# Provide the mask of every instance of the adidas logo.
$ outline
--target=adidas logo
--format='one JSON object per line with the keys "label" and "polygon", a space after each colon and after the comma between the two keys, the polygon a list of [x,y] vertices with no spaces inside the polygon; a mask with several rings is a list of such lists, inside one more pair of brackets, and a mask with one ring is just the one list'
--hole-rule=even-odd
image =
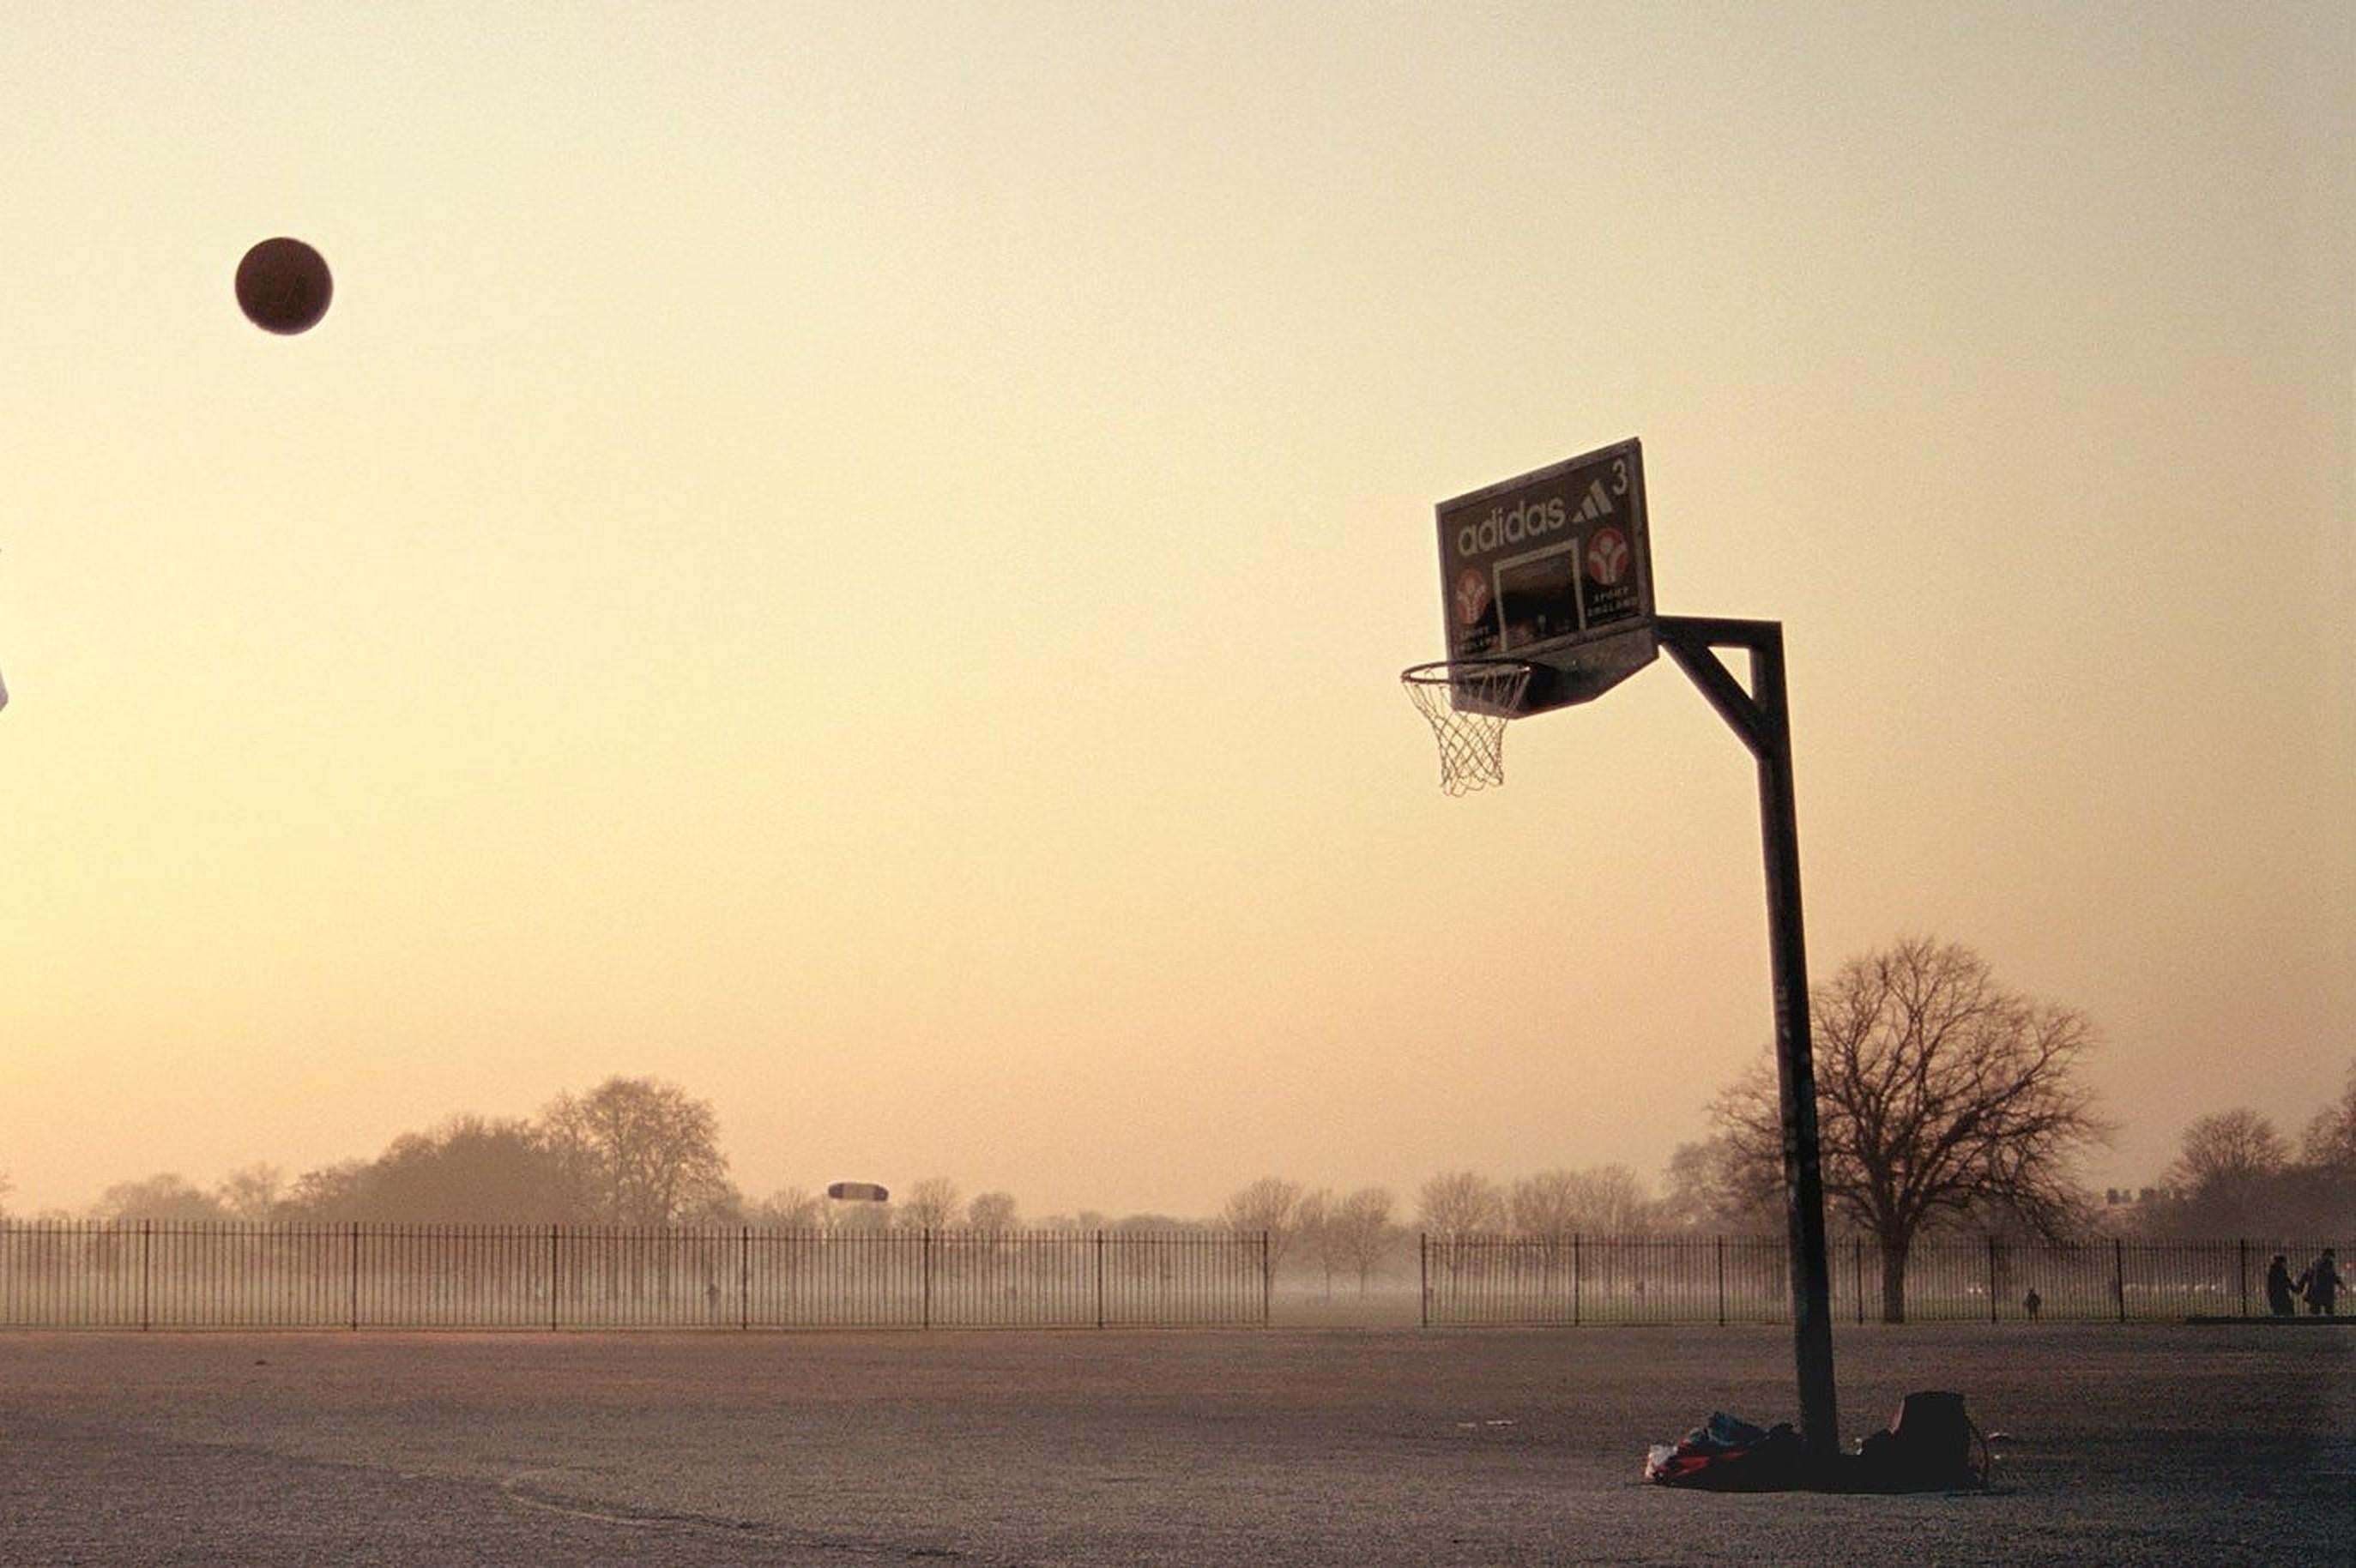
{"label": "adidas logo", "polygon": [[1577,513],[1577,520],[1583,522],[1592,521],[1612,513],[1613,507],[1601,479],[1590,482],[1590,492]]}
{"label": "adidas logo", "polygon": [[1520,544],[1562,529],[1573,522],[1588,523],[1612,513],[1614,508],[1601,479],[1593,481],[1574,514],[1565,497],[1493,507],[1486,517],[1461,528],[1456,539],[1460,558],[1489,553],[1504,546]]}

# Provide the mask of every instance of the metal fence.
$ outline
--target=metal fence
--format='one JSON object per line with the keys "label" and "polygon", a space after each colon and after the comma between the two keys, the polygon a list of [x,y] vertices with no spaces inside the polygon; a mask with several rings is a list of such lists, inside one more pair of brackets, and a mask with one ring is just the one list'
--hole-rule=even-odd
{"label": "metal fence", "polygon": [[[1264,1233],[910,1231],[819,1232],[731,1228],[635,1231],[555,1226],[0,1221],[0,1329],[701,1329],[1199,1327],[1268,1326],[1273,1299],[1272,1248]],[[1790,1320],[1786,1243],[1779,1236],[1425,1237],[1418,1244],[1421,1320],[1426,1326],[1768,1323]],[[1987,1239],[1918,1243],[1905,1270],[1908,1320],[2127,1320],[2263,1315],[2266,1263],[2279,1251],[2298,1269],[2326,1243],[2254,1241],[2028,1243]],[[1838,1240],[1829,1250],[1834,1310],[1862,1324],[1881,1317],[1880,1258],[1869,1240]]]}
{"label": "metal fence", "polygon": [[[1423,1323],[1428,1326],[1789,1322],[1791,1316],[1787,1243],[1781,1237],[1426,1237],[1419,1246]],[[2031,1243],[1990,1239],[1918,1242],[1909,1253],[1903,1309],[1908,1321],[2064,1319],[2090,1321],[2253,1316],[2267,1312],[2263,1284],[2269,1259],[2281,1252],[2297,1271],[2327,1243],[2259,1241]],[[1858,1238],[1828,1247],[1834,1311],[1861,1323],[1882,1317],[1881,1258],[1876,1244]]]}
{"label": "metal fence", "polygon": [[633,1231],[553,1226],[0,1222],[0,1328],[145,1329],[672,1329],[1200,1327],[1267,1325],[1270,1307],[1270,1251],[1266,1234],[944,1231],[818,1233],[736,1228]]}

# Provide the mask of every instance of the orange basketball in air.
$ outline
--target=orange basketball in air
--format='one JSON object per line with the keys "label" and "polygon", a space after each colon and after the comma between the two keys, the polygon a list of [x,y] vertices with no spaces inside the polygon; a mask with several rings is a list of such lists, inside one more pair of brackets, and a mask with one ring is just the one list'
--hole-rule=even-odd
{"label": "orange basketball in air", "polygon": [[279,237],[262,240],[248,251],[239,264],[235,277],[235,292],[241,308],[254,324],[274,334],[294,335],[307,331],[324,316],[332,297],[332,279],[325,261],[313,247],[296,239]]}

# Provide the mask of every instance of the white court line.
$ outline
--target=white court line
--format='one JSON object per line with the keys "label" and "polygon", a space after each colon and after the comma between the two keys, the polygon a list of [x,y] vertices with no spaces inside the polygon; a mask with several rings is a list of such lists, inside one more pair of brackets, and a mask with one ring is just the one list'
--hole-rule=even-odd
{"label": "white court line", "polygon": [[500,1483],[501,1493],[515,1505],[567,1517],[631,1528],[658,1528],[669,1525],[699,1525],[743,1531],[755,1528],[745,1523],[677,1514],[656,1513],[640,1510],[614,1511],[610,1509],[570,1505],[543,1497],[530,1496],[519,1489],[536,1477],[562,1477],[570,1473],[562,1469],[543,1467],[517,1471]]}
{"label": "white court line", "polygon": [[804,1537],[755,1521],[690,1513],[578,1506],[529,1494],[524,1488],[538,1477],[563,1477],[575,1473],[561,1467],[538,1467],[516,1471],[500,1483],[500,1493],[517,1506],[573,1519],[626,1528],[650,1529],[675,1528],[722,1531],[734,1537],[859,1556],[917,1556],[955,1558],[962,1553],[922,1548],[905,1552],[884,1544],[811,1536]]}

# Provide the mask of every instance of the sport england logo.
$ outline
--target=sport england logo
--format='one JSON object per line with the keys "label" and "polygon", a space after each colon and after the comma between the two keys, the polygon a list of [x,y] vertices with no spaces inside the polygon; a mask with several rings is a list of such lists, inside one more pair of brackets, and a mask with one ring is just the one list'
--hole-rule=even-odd
{"label": "sport england logo", "polygon": [[1455,539],[1460,558],[1486,554],[1504,547],[1533,540],[1564,528],[1572,522],[1590,522],[1612,514],[1615,508],[1601,479],[1591,482],[1587,495],[1574,515],[1566,497],[1558,496],[1492,508],[1485,517],[1461,527]]}
{"label": "sport england logo", "polygon": [[1604,528],[1597,530],[1590,538],[1585,556],[1586,573],[1590,580],[1604,586],[1618,585],[1626,574],[1631,560],[1631,553],[1625,539],[1616,528]]}
{"label": "sport england logo", "polygon": [[1466,569],[1457,579],[1453,592],[1454,612],[1460,624],[1467,626],[1477,624],[1486,613],[1491,603],[1491,592],[1486,575],[1476,569]]}

